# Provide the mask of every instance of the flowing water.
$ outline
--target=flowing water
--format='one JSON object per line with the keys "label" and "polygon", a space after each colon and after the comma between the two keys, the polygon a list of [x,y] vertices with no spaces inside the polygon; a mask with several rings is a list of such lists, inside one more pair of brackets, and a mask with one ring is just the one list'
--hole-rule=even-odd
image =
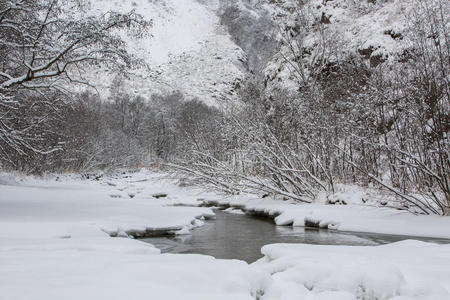
{"label": "flowing water", "polygon": [[[195,253],[209,255],[222,259],[239,259],[251,263],[262,257],[260,250],[263,245],[275,243],[299,243],[333,245],[378,245],[408,239],[413,237],[379,234],[338,232],[311,228],[280,226],[276,226],[273,221],[267,218],[233,214],[221,211],[216,211],[216,220],[205,220],[205,225],[195,229],[188,235],[146,238],[142,240],[150,243],[161,249],[163,253]],[[415,238],[428,241],[448,243],[450,240],[432,239]]]}

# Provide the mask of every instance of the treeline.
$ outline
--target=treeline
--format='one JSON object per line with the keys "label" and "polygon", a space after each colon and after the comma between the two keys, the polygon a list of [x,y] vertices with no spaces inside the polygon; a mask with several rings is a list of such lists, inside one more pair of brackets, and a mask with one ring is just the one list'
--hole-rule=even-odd
{"label": "treeline", "polygon": [[[103,101],[98,94],[87,92],[73,97],[69,103],[56,100],[48,102],[49,97],[32,99],[33,103],[25,103],[13,118],[18,121],[20,128],[29,128],[28,135],[33,137],[36,147],[22,147],[19,152],[14,149],[2,156],[2,164],[5,169],[14,169],[29,173],[41,174],[47,172],[89,172],[113,170],[119,168],[136,168],[156,163],[164,163],[175,160],[182,153],[189,153],[196,145],[207,148],[215,148],[215,131],[222,119],[220,112],[196,100],[187,101],[179,92],[166,96],[153,95],[150,99],[139,96],[133,96],[120,92]],[[44,150],[37,151],[37,147]]]}

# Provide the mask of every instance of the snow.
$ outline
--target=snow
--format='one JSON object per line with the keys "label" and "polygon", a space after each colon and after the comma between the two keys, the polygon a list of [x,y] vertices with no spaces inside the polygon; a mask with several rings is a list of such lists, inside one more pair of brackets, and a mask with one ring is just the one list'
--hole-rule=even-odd
{"label": "snow", "polygon": [[[163,205],[169,204],[171,200],[164,202],[137,196],[133,198],[127,197],[118,198],[110,196],[110,188],[102,189],[102,187],[87,183],[85,187],[76,184],[37,186],[30,185],[26,186],[2,186],[2,194],[0,200],[1,209],[0,216],[2,227],[0,234],[7,233],[9,228],[14,227],[14,222],[38,223],[44,220],[52,230],[58,229],[62,236],[72,235],[70,228],[79,226],[93,226],[114,236],[121,231],[132,234],[141,234],[152,231],[172,229],[174,230],[189,226],[194,222],[196,218],[213,216],[214,214],[210,209],[204,208],[182,207],[168,207]],[[30,232],[35,231],[36,227],[30,226]]]}
{"label": "snow", "polygon": [[265,256],[253,265],[263,268],[271,274],[273,280],[265,290],[265,295],[260,299],[301,299],[320,300],[381,299],[410,300],[442,299],[450,299],[450,244],[444,245],[438,245],[416,241],[409,240],[381,246],[323,246],[300,244],[276,244],[263,247],[262,252]]}
{"label": "snow", "polygon": [[[255,299],[250,295],[257,292],[252,290],[252,283],[258,280],[258,274],[252,271],[245,262],[233,260],[227,261],[217,260],[212,257],[197,255],[158,255],[158,251],[147,244],[130,239],[105,237],[92,239],[61,239],[46,243],[40,247],[26,247],[16,248],[0,247],[0,291],[0,299],[10,300],[59,299],[164,299]],[[220,280],[217,280],[216,274],[220,274]]]}
{"label": "snow", "polygon": [[[323,35],[313,29],[306,33],[303,43],[305,47],[310,48],[312,52],[322,51],[321,38],[334,42],[334,46],[330,43],[324,46],[331,54],[328,59],[332,60],[341,58],[347,55],[362,55],[359,51],[368,51],[367,55],[371,58],[380,57],[389,63],[397,60],[412,46],[407,33],[416,4],[411,0],[374,1],[370,3],[369,1],[337,0],[332,1],[312,0],[306,4],[305,17],[313,23],[320,21],[323,15],[329,19],[329,24],[323,23]],[[286,88],[295,89],[297,85],[290,65],[285,61],[285,57],[292,59],[292,55],[286,45],[281,48],[282,53],[276,55],[266,68],[265,73],[277,84],[283,84]],[[296,1],[286,0],[279,3],[275,2],[271,3],[272,14],[276,23],[283,27],[287,25],[294,28],[298,18],[295,11]],[[332,47],[338,47],[338,52],[334,51]]]}
{"label": "snow", "polygon": [[[94,180],[83,180],[78,176],[62,176],[39,179],[27,177],[15,181],[11,175],[0,175],[0,226],[0,246],[4,243],[11,244],[10,239],[17,236],[20,241],[32,238],[53,238],[87,236],[103,236],[105,232],[110,235],[139,235],[181,230],[189,230],[202,224],[199,219],[215,217],[210,208],[190,207],[186,205],[196,206],[200,205],[200,189],[182,189],[172,182],[161,178],[161,174],[155,174],[144,170],[136,173],[127,173]],[[162,192],[168,193],[168,197],[156,199],[152,196]],[[202,197],[215,198],[213,194],[203,193]]]}
{"label": "snow", "polygon": [[[52,176],[42,179],[26,177],[19,179],[7,174],[0,174],[0,299],[11,300],[90,299],[252,299],[268,275],[249,268],[245,262],[234,260],[217,260],[212,257],[197,255],[177,255],[163,254],[151,245],[128,237],[154,230],[164,232],[172,229],[177,234],[188,234],[190,229],[204,224],[200,219],[215,216],[209,208],[178,206],[168,206],[176,204],[198,204],[199,191],[195,189],[181,189],[171,182],[146,171],[94,179],[83,180],[77,176]],[[166,192],[168,197],[156,199],[152,194]],[[128,196],[131,190],[135,195],[132,199]],[[208,193],[203,193],[201,197],[208,197]],[[121,197],[109,197],[114,193]]]}
{"label": "snow", "polygon": [[[251,195],[243,195],[220,199],[222,200],[212,199],[206,202],[212,205],[227,205],[241,209],[246,212],[261,214],[272,217],[277,225],[310,226],[325,228],[332,230],[360,232],[429,237],[450,239],[450,217],[445,217],[429,215],[415,215],[411,213],[391,208],[361,204],[337,205],[327,205],[318,203],[310,204],[299,204],[292,201],[283,201],[267,198],[261,199]],[[352,199],[357,198],[353,195],[349,195],[343,196],[341,192],[339,196],[344,199]]]}
{"label": "snow", "polygon": [[[168,94],[180,91],[189,99],[197,98],[209,105],[220,107],[225,107],[237,99],[235,84],[245,77],[245,54],[233,41],[213,10],[195,0],[171,0],[151,1],[145,0],[121,1],[97,0],[92,2],[90,12],[96,14],[112,10],[125,13],[134,10],[146,20],[152,20],[153,24],[148,35],[141,39],[136,39],[122,34],[130,53],[142,59],[148,64],[149,68],[139,68],[131,79],[125,82],[129,90],[137,94],[148,96],[155,94]],[[103,94],[106,98],[109,94],[107,84],[113,80],[105,80],[104,70],[97,70],[97,73],[90,74],[94,79],[101,74],[102,82],[97,83],[103,89]]]}
{"label": "snow", "polygon": [[226,209],[223,211],[228,213],[235,214],[241,215],[246,213],[240,209],[231,208],[231,207]]}
{"label": "snow", "polygon": [[141,51],[139,54],[149,56],[149,61],[154,65],[158,65],[168,63],[173,56],[180,55],[188,51],[197,51],[202,47],[198,42],[208,38],[213,32],[215,26],[218,22],[216,15],[198,2],[190,0],[181,1],[171,0],[158,1],[136,0],[134,2],[126,1],[113,1],[97,0],[92,2],[91,7],[91,11],[97,11],[104,13],[110,10],[117,10],[121,12],[127,12],[133,10],[147,20],[153,20],[153,24],[150,30],[151,34],[140,41],[133,39],[127,39],[129,45]]}
{"label": "snow", "polygon": [[[410,240],[381,246],[324,246],[301,244],[279,244],[263,246],[263,258],[250,265],[240,260],[220,260],[209,256],[190,254],[163,254],[151,245],[132,238],[133,235],[169,232],[176,234],[187,234],[194,228],[203,225],[203,219],[213,217],[211,208],[197,207],[204,202],[240,207],[227,209],[229,213],[258,212],[276,216],[275,223],[303,226],[306,219],[341,230],[358,230],[449,237],[448,217],[416,216],[391,209],[357,205],[297,205],[292,202],[243,196],[228,198],[191,187],[180,188],[171,180],[163,178],[162,174],[143,170],[112,175],[95,175],[86,180],[77,175],[54,175],[43,178],[23,177],[0,173],[0,300],[107,299],[259,299],[264,300],[287,299],[390,299],[395,300],[450,299],[450,244],[439,245]],[[167,197],[155,198],[154,194],[167,194]]]}

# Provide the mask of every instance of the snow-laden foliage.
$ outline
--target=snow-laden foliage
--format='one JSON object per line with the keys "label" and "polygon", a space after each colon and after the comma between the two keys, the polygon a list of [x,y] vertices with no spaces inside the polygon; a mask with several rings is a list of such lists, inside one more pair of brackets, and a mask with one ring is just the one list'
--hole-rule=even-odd
{"label": "snow-laden foliage", "polygon": [[[277,68],[273,77],[269,74],[263,84],[249,82],[242,90],[242,98],[247,107],[240,116],[231,118],[231,128],[222,135],[231,142],[233,151],[228,157],[211,157],[211,153],[194,154],[192,161],[183,162],[184,170],[200,177],[212,178],[209,182],[233,192],[259,190],[306,202],[313,201],[321,191],[334,193],[336,183],[355,183],[366,186],[377,186],[388,190],[399,198],[399,207],[417,212],[448,215],[450,206],[449,173],[449,71],[449,4],[445,1],[436,0],[425,2],[381,2],[327,1],[320,5],[315,1],[293,2],[277,1],[272,4],[285,12],[276,15],[284,26],[280,33],[281,47],[272,64]],[[398,44],[389,51],[379,45],[375,48],[384,53],[379,57],[374,47],[368,57],[354,42],[370,36],[374,40],[382,35]],[[354,36],[346,38],[340,35],[357,30],[353,24],[384,15],[370,30],[358,29]],[[400,37],[388,30],[387,24],[393,24],[394,20],[402,23]],[[317,12],[325,8],[333,8],[335,19],[322,14],[317,18]],[[348,15],[357,19],[353,22],[338,21]],[[289,27],[291,20],[297,24]],[[280,76],[284,73],[290,78]]]}
{"label": "snow-laden foliage", "polygon": [[128,28],[138,35],[148,24],[132,11],[126,14],[118,13],[110,11],[101,15],[83,14],[85,2],[79,1],[68,3],[55,0],[1,0],[0,5],[0,61],[2,68],[0,72],[0,152],[2,162],[20,168],[20,160],[31,162],[34,155],[45,155],[62,150],[62,143],[59,122],[67,106],[63,102],[69,98],[74,84],[92,84],[83,77],[85,70],[96,65],[108,65],[116,71],[124,72],[132,66],[133,58],[124,49],[122,40],[115,31],[122,28]]}
{"label": "snow-laden foliage", "polygon": [[394,63],[398,61],[407,59],[409,51],[412,47],[408,31],[411,25],[410,20],[420,2],[412,0],[378,1],[362,1],[346,0],[324,1],[319,0],[297,1],[284,0],[280,1],[272,1],[270,6],[273,11],[274,20],[278,27],[278,37],[281,41],[280,50],[268,65],[266,71],[267,84],[279,85],[282,80],[282,85],[288,88],[294,88],[302,80],[309,76],[315,76],[320,69],[331,63],[337,63],[345,57],[351,55],[361,56],[367,64],[374,68],[383,63]]}

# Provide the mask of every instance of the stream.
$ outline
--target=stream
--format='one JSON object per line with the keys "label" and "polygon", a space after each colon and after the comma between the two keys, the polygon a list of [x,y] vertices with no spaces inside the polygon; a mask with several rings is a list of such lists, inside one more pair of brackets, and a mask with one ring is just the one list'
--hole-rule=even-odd
{"label": "stream", "polygon": [[285,226],[276,226],[271,219],[241,214],[234,214],[216,210],[216,219],[205,221],[204,225],[191,231],[190,235],[169,236],[145,238],[141,240],[152,244],[164,253],[194,253],[208,255],[221,259],[239,259],[251,263],[262,257],[260,250],[265,244],[280,243],[301,243],[327,245],[354,245],[359,246],[384,244],[412,238],[429,242],[444,243],[449,243],[450,240],[392,235],[366,233],[340,232],[323,229]]}

